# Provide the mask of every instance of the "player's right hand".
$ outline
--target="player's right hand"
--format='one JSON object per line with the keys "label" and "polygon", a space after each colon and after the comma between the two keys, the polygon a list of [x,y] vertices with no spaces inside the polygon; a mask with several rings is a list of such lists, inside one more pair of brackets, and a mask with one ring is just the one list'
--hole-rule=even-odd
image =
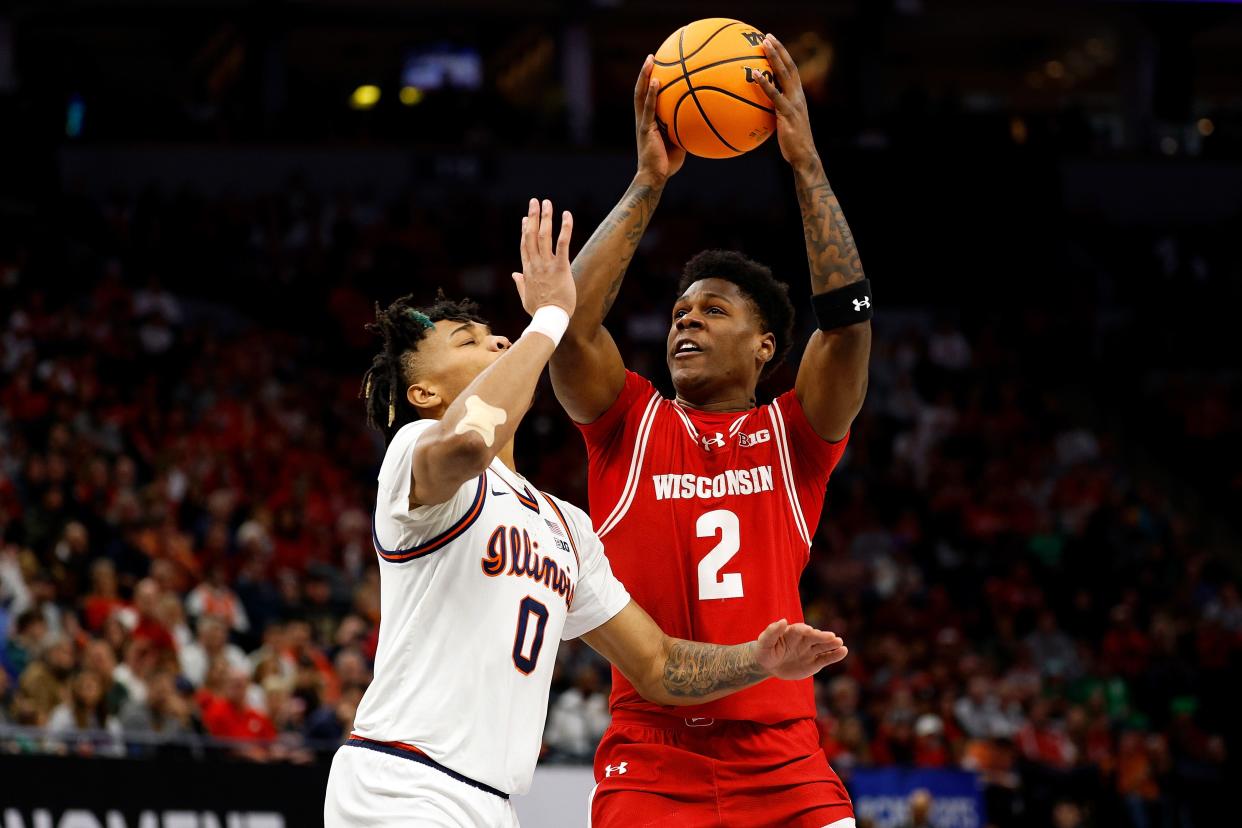
{"label": "player's right hand", "polygon": [[761,667],[774,677],[790,680],[799,680],[813,675],[826,666],[839,662],[847,656],[848,650],[842,638],[834,633],[818,630],[804,623],[789,624],[787,620],[781,619],[772,623],[761,633],[756,642],[756,660]]}
{"label": "player's right hand", "polygon": [[563,211],[560,232],[554,247],[552,240],[553,208],[550,200],[539,201],[533,198],[529,201],[527,217],[523,217],[520,248],[523,272],[512,274],[524,308],[531,316],[539,308],[545,306],[559,306],[572,317],[576,306],[576,287],[570,265],[569,248],[573,224],[572,213]]}
{"label": "player's right hand", "polygon": [[659,89],[659,82],[652,79],[654,56],[648,55],[641,70],[634,92],[634,103],[639,173],[652,175],[663,180],[675,174],[683,165],[686,155],[685,150],[672,144],[662,133],[655,119],[656,101]]}

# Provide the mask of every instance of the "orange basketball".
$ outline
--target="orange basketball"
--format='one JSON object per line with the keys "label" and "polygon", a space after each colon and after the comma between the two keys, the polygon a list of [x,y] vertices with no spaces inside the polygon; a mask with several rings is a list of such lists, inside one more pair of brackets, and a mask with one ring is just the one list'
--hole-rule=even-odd
{"label": "orange basketball", "polygon": [[723,158],[742,154],[764,142],[776,129],[773,106],[751,74],[760,69],[771,79],[771,69],[761,45],[764,32],[743,22],[725,18],[707,18],[688,24],[669,36],[654,55],[655,63],[652,76],[660,81],[656,107],[656,117],[660,127],[673,143],[700,157]]}

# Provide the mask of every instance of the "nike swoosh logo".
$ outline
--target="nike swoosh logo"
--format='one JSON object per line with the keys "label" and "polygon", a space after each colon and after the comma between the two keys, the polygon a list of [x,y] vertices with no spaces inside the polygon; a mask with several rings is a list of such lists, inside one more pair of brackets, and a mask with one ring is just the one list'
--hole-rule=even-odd
{"label": "nike swoosh logo", "polygon": [[509,493],[505,491],[498,491],[493,489],[491,492],[494,495],[499,496],[506,495]]}

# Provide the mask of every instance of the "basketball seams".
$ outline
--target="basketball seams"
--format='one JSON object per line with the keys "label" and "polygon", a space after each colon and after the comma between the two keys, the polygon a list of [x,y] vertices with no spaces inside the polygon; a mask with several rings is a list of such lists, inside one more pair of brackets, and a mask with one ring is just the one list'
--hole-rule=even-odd
{"label": "basketball seams", "polygon": [[661,85],[661,87],[657,92],[657,98],[667,89],[672,88],[675,84],[686,80],[688,87],[690,84],[687,76],[693,75],[712,68],[734,62],[763,60],[766,61],[766,57],[762,55],[749,55],[724,59],[700,66],[692,70],[685,71],[682,77],[675,78],[666,85]]}
{"label": "basketball seams", "polygon": [[753,107],[761,110],[770,114],[775,114],[775,109],[764,106],[751,100],[739,95],[732,91],[721,87],[711,86],[699,86],[694,88],[694,92],[711,91],[721,93]]}
{"label": "basketball seams", "polygon": [[[734,20],[722,26],[711,34],[694,50],[689,54],[684,56],[680,61],[664,62],[653,58],[654,65],[666,68],[676,66],[679,62],[683,64],[684,69],[684,60],[692,58],[696,55],[710,43],[712,39],[729,27],[736,25],[746,25],[741,21]],[[686,27],[683,26],[679,31],[679,54],[681,50],[682,36]]]}
{"label": "basketball seams", "polygon": [[[724,138],[711,121],[696,94],[685,63],[684,48],[684,27],[679,31],[678,40],[678,50],[681,61],[682,73],[688,88],[687,94],[691,96],[704,122],[721,143],[728,149],[739,155],[743,152],[730,144]],[[674,118],[674,128],[680,145],[680,136],[675,117]]]}

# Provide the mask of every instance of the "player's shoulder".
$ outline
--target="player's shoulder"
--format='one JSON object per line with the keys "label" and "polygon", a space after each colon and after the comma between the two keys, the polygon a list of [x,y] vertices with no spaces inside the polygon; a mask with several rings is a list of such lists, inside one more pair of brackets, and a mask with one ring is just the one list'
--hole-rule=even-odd
{"label": "player's shoulder", "polygon": [[395,449],[399,450],[403,446],[407,446],[416,441],[425,432],[434,426],[439,421],[432,419],[418,419],[403,426],[395,432],[388,446],[387,453],[392,453]]}
{"label": "player's shoulder", "polygon": [[436,420],[419,420],[403,426],[394,434],[387,447],[377,477],[379,488],[379,497],[383,501],[386,492],[402,492],[408,497],[409,491],[409,481],[412,468],[413,450],[419,438],[435,425]]}

